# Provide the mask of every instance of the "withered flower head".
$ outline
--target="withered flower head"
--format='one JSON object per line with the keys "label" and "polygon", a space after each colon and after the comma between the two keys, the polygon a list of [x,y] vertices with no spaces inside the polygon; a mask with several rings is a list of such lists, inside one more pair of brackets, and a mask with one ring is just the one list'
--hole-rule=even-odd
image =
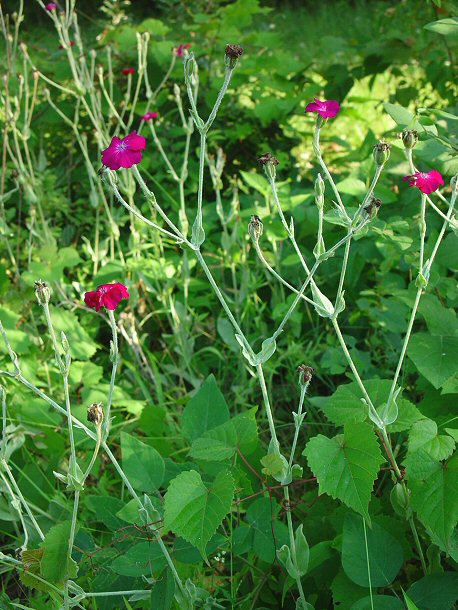
{"label": "withered flower head", "polygon": [[40,279],[34,282],[35,292],[39,305],[43,305],[49,303],[51,294],[50,288],[49,288],[48,284]]}
{"label": "withered flower head", "polygon": [[404,129],[400,136],[404,145],[405,149],[411,149],[417,144],[418,140],[418,132],[415,130]]}
{"label": "withered flower head", "polygon": [[364,210],[370,218],[373,218],[377,213],[382,204],[382,203],[381,199],[372,196],[368,203],[364,208]]}
{"label": "withered flower head", "polygon": [[87,415],[87,420],[92,423],[97,427],[101,426],[103,422],[104,418],[103,403],[94,403],[88,408]]}
{"label": "withered flower head", "polygon": [[248,226],[248,230],[251,237],[256,243],[263,233],[263,224],[261,220],[257,215],[253,215]]}

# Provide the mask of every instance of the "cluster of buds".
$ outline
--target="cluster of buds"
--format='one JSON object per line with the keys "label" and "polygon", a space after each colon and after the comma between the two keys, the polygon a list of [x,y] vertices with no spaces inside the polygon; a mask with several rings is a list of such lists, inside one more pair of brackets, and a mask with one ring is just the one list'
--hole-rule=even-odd
{"label": "cluster of buds", "polygon": [[49,303],[51,294],[51,291],[47,283],[41,280],[39,280],[34,282],[35,290],[36,297],[40,305],[44,305]]}
{"label": "cluster of buds", "polygon": [[92,423],[97,427],[99,427],[102,425],[104,418],[103,403],[94,403],[88,408],[87,415],[87,420]]}
{"label": "cluster of buds", "polygon": [[381,199],[375,197],[371,197],[367,204],[364,208],[364,210],[370,219],[374,218],[377,214],[378,211],[382,204],[382,203]]}
{"label": "cluster of buds", "polygon": [[233,69],[236,67],[238,59],[243,55],[244,49],[240,45],[228,44],[225,50],[226,66],[231,69]]}
{"label": "cluster of buds", "polygon": [[373,150],[373,154],[376,165],[379,167],[383,166],[388,160],[390,156],[390,148],[391,150],[390,144],[382,140],[375,145]]}
{"label": "cluster of buds", "polygon": [[401,138],[405,148],[410,149],[414,148],[418,141],[418,133],[416,130],[404,129],[402,133],[398,135]]}
{"label": "cluster of buds", "polygon": [[276,175],[276,168],[279,163],[276,157],[275,157],[269,152],[265,152],[262,156],[258,158],[258,162],[262,165],[267,177],[269,181],[275,179]]}
{"label": "cluster of buds", "polygon": [[263,235],[263,223],[257,215],[252,215],[248,227],[248,231],[250,235],[254,242],[258,242],[259,238]]}

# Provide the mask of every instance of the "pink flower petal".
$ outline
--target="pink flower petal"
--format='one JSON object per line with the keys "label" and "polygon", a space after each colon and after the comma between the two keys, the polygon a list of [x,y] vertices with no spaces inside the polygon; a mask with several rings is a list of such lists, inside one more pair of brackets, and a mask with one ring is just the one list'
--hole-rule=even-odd
{"label": "pink flower petal", "polygon": [[127,136],[123,139],[123,143],[127,146],[128,150],[139,151],[146,149],[146,138],[137,134],[135,130]]}
{"label": "pink flower petal", "polygon": [[85,293],[84,300],[86,305],[91,308],[96,309],[97,313],[99,311],[102,305],[100,299],[100,295],[98,291],[96,290],[97,291],[92,291]]}
{"label": "pink flower petal", "polygon": [[426,194],[430,194],[435,191],[445,183],[442,176],[437,170],[433,170],[429,172],[417,172],[411,175],[404,176],[401,180],[405,181],[409,180],[409,186],[413,186],[418,188],[422,193]]}

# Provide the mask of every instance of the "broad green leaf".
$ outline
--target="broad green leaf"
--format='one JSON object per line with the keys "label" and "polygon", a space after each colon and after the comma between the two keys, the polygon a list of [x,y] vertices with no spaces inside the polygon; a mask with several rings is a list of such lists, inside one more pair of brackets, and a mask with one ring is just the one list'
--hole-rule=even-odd
{"label": "broad green leaf", "polygon": [[193,458],[198,459],[214,461],[219,461],[230,458],[235,452],[238,447],[243,455],[247,455],[253,452],[257,445],[257,426],[255,418],[256,408],[248,412],[239,415],[233,418],[229,421],[206,432],[199,438],[194,441],[190,450],[190,454]]}
{"label": "broad green leaf", "polygon": [[167,567],[164,571],[159,579],[154,584],[151,590],[150,605],[150,610],[168,610],[172,607],[175,589],[175,581],[171,570]]}
{"label": "broad green leaf", "polygon": [[458,520],[458,454],[453,455],[446,463],[438,462],[424,450],[420,450],[415,453],[409,455],[405,461],[406,476],[411,494],[411,505],[426,528],[431,530],[445,548],[449,547],[452,534]]}
{"label": "broad green leaf", "polygon": [[424,29],[437,33],[444,36],[451,37],[458,37],[458,19],[456,18],[450,17],[426,24],[424,27]]}
{"label": "broad green leaf", "polygon": [[450,610],[455,607],[458,597],[458,572],[445,572],[433,574],[426,576],[412,585],[407,592],[408,596],[420,610]]}
{"label": "broad green leaf", "polygon": [[123,432],[121,434],[121,443],[122,461],[123,469],[133,487],[144,492],[152,492],[158,490],[164,480],[165,467],[163,459],[156,449],[144,443],[133,436]]}
{"label": "broad green leaf", "polygon": [[280,508],[273,498],[263,497],[254,501],[247,510],[246,517],[251,532],[253,537],[250,547],[255,554],[263,561],[270,563],[274,562],[276,550],[289,543],[288,527],[276,517]]}
{"label": "broad green leaf", "polygon": [[260,174],[249,172],[241,171],[240,173],[243,179],[250,187],[254,189],[260,193],[265,197],[270,193],[270,186],[266,178]]}
{"label": "broad green leaf", "polygon": [[373,595],[372,598],[368,596],[360,600],[351,606],[351,610],[404,610],[404,606],[401,600],[397,597],[385,595]]}
{"label": "broad green leaf", "polygon": [[[388,532],[376,523],[372,523],[371,527],[366,525],[366,536],[364,531],[364,522],[362,517],[351,513],[347,513],[343,527],[342,550],[342,565],[345,572],[352,581],[363,587],[383,587],[392,583],[402,566],[403,562],[403,550],[401,544]],[[367,555],[369,556],[370,579],[368,574]],[[367,537],[367,553],[366,555],[366,537]]]}
{"label": "broad green leaf", "polygon": [[435,460],[440,461],[448,458],[453,453],[455,446],[455,441],[451,436],[438,434],[438,430],[436,422],[430,419],[422,419],[413,425],[409,433],[409,442],[408,449],[410,454],[414,453],[420,449],[425,451]]}
{"label": "broad green leaf", "polygon": [[42,591],[51,591],[52,587],[34,576],[37,576],[43,579],[41,572],[41,561],[43,554],[43,549],[39,549],[28,549],[23,551],[21,557],[22,561],[23,571],[19,571],[19,576],[20,580],[25,586]]}
{"label": "broad green leaf", "polygon": [[440,387],[453,375],[457,372],[458,352],[458,336],[435,336],[424,333],[417,333],[412,335],[407,351],[408,355],[419,371],[436,389]]}
{"label": "broad green leaf", "polygon": [[356,178],[348,177],[341,181],[336,184],[339,192],[357,197],[362,197],[367,193],[367,188],[364,182]]}
{"label": "broad green leaf", "polygon": [[205,381],[197,392],[189,401],[183,411],[182,420],[182,430],[185,437],[191,442],[200,437],[207,431],[229,420],[229,411],[224,397],[217,386],[214,376],[210,375]]}
{"label": "broad green leaf", "polygon": [[438,298],[431,294],[427,294],[422,297],[419,308],[419,313],[424,316],[429,332],[434,335],[445,335],[449,336],[453,335],[458,336],[458,318],[454,309],[444,307],[441,303]]}
{"label": "broad green leaf", "polygon": [[70,352],[73,358],[77,360],[87,360],[93,356],[97,348],[95,342],[82,326],[79,321],[78,316],[74,312],[51,306],[50,309],[54,327],[57,336],[59,337],[61,331],[65,331],[70,347]]}
{"label": "broad green leaf", "polygon": [[309,466],[319,481],[319,493],[326,493],[336,499],[340,500],[370,521],[368,507],[373,486],[381,464],[385,461],[380,451],[378,443],[371,426],[364,423],[346,424],[343,434],[330,439],[322,435],[318,435],[310,440],[302,454],[306,456]]}
{"label": "broad green leaf", "polygon": [[65,521],[52,527],[47,533],[42,543],[43,555],[41,561],[41,574],[44,579],[54,584],[62,583],[67,579],[72,579],[76,577],[78,572],[78,566],[74,560],[68,558],[69,540],[71,525],[71,521]]}
{"label": "broad green leaf", "polygon": [[412,127],[417,122],[413,114],[408,110],[399,105],[393,104],[387,102],[383,104],[385,110],[398,125],[404,127]]}
{"label": "broad green leaf", "polygon": [[222,522],[226,514],[230,511],[235,488],[233,478],[229,472],[221,471],[209,487],[204,484],[198,471],[192,470],[182,473],[172,480],[165,496],[164,513],[164,527],[172,531],[197,547],[206,561],[205,547],[208,542]]}
{"label": "broad green leaf", "polygon": [[122,550],[121,554],[113,560],[110,567],[116,573],[125,576],[138,576],[151,574],[160,572],[167,564],[164,556],[159,546],[153,542],[141,542],[134,545],[126,550]]}

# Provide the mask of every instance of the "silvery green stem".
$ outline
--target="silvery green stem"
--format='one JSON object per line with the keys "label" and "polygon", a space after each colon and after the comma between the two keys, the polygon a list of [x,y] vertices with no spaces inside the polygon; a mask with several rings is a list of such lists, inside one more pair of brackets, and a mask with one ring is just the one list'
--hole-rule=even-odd
{"label": "silvery green stem", "polygon": [[[282,223],[286,230],[289,238],[297,254],[304,269],[308,275],[310,275],[310,271],[297,243],[293,232],[288,225],[283,213],[276,186],[275,178],[271,177],[269,180],[272,192]],[[312,278],[312,283],[314,283]]]}
{"label": "silvery green stem", "polygon": [[[173,575],[177,585],[184,597],[188,597],[186,591],[176,569],[172,559],[163,541],[158,529],[151,527],[151,529]],[[123,471],[115,457],[105,442],[101,443],[104,450],[105,450],[113,465],[129,491],[131,495],[135,500],[140,508],[146,510],[138,495],[133,488],[129,480]],[[153,519],[148,513],[148,518],[151,523],[153,523]]]}
{"label": "silvery green stem", "polygon": [[355,377],[355,379],[362,393],[375,421],[378,421],[377,426],[383,429],[383,423],[380,419],[376,410],[368,394],[359,374],[346,345],[345,339],[342,334],[336,318],[330,318],[344,354],[351,369]]}
{"label": "silvery green stem", "polygon": [[[388,408],[393,398],[396,386],[404,360],[411,334],[423,289],[418,287],[415,299],[404,340],[390,392],[387,404]],[[438,249],[445,233],[446,228],[449,222],[454,209],[458,193],[458,191],[455,189],[452,196],[447,215],[437,239],[428,263],[428,272],[431,267],[435,258]],[[423,266],[421,260],[420,262],[420,270]]]}
{"label": "silvery green stem", "polygon": [[265,409],[268,421],[271,438],[276,448],[279,449],[279,443],[277,438],[275,426],[266,385],[263,371],[262,364],[258,364],[256,368],[261,388]]}
{"label": "silvery green stem", "polygon": [[[144,196],[150,201],[152,205],[158,212],[163,219],[174,232],[175,232],[174,239],[178,239],[188,245],[188,247],[193,248],[192,244],[187,240],[181,232],[167,216],[159,205],[153,192],[147,186],[135,164],[132,168],[132,172],[134,176],[139,184]],[[154,224],[146,220],[148,224],[157,228]],[[159,229],[162,231],[172,235],[164,229]],[[145,218],[137,213],[136,215],[143,219]]]}
{"label": "silvery green stem", "polygon": [[212,274],[199,250],[194,250],[196,256],[214,291],[235,330],[243,339],[247,350],[254,358],[254,353],[249,343],[240,327],[234,317],[222,293],[214,279]]}
{"label": "silvery green stem", "polygon": [[227,67],[223,84],[218,94],[217,99],[211,112],[205,124],[204,129],[205,132],[208,132],[215,119],[221,103],[229,85],[233,72],[233,68]]}
{"label": "silvery green stem", "polygon": [[291,469],[293,462],[300,429],[299,419],[302,413],[303,406],[307,389],[307,388],[304,384],[301,388],[299,403],[297,415],[298,417],[295,428],[295,432],[291,449],[289,463],[289,468]]}
{"label": "silvery green stem", "polygon": [[[294,566],[297,566],[297,556],[294,536],[294,532],[290,508],[289,489],[287,485],[283,487],[286,509],[287,522],[290,541],[291,558]],[[301,581],[301,578],[298,574],[295,579],[296,583],[302,603],[304,609],[307,608],[307,604]]]}
{"label": "silvery green stem", "polygon": [[7,425],[6,421],[7,419],[6,396],[6,391],[4,387],[0,385],[0,389],[2,408],[2,440],[1,455],[1,459],[5,459],[6,452],[7,438],[6,429]]}
{"label": "silvery green stem", "polygon": [[179,178],[175,170],[163,148],[163,147],[158,137],[154,126],[153,121],[149,121],[149,125],[151,133],[152,133],[154,142],[160,153],[172,176],[174,180],[179,181]]}
{"label": "silvery green stem", "polygon": [[69,392],[68,377],[69,373],[67,365],[63,361],[57,341],[49,308],[49,304],[43,300],[42,305],[44,311],[47,324],[61,376],[62,376],[66,410],[67,422],[70,442],[71,458],[73,464],[76,464],[76,456],[71,409],[71,405]]}
{"label": "silvery green stem", "polygon": [[423,273],[424,257],[424,251],[426,231],[426,215],[425,217],[426,209],[426,195],[422,193],[421,200],[421,211],[419,227],[420,231],[420,254],[419,273],[421,274]]}
{"label": "silvery green stem", "polygon": [[320,146],[320,129],[319,120],[321,117],[317,116],[317,121],[315,125],[315,129],[313,143],[313,149],[320,165],[329,182],[337,200],[337,205],[345,215],[348,221],[350,222],[350,219],[347,214],[339,192],[325,162],[322,157]]}
{"label": "silvery green stem", "polygon": [[[24,537],[24,541],[21,547],[24,551],[28,546],[29,536],[27,528],[22,512],[18,506],[19,503],[7,479],[0,468],[0,476],[11,498],[11,506],[15,508],[19,515],[23,531]],[[2,459],[2,464],[4,461]]]}
{"label": "silvery green stem", "polygon": [[[71,560],[76,528],[76,525],[78,509],[80,492],[77,490],[75,490],[71,524],[69,536],[68,548],[67,557],[67,564],[69,564]],[[64,584],[64,606],[65,610],[70,610],[69,587],[69,580],[67,579]]]}
{"label": "silvery green stem", "polygon": [[107,314],[109,319],[112,332],[112,339],[110,349],[110,356],[112,360],[112,370],[107,401],[103,436],[106,441],[110,430],[111,421],[110,420],[112,402],[118,363],[119,361],[119,357],[118,340],[116,323],[113,311],[107,309]]}
{"label": "silvery green stem", "polygon": [[[52,399],[40,390],[34,385],[22,376],[22,374],[14,374],[8,371],[0,370],[0,376],[6,376],[12,379],[14,379],[21,383],[41,398],[56,410],[66,417],[67,415],[67,411]],[[72,415],[71,417],[73,424],[84,431],[86,435],[96,441],[97,439],[96,435],[82,422]]]}
{"label": "silvery green stem", "polygon": [[15,491],[28,515],[38,534],[43,541],[44,539],[44,535],[33,514],[29,506],[16,482],[7,462],[3,457],[1,461],[2,466],[6,472],[11,483]]}
{"label": "silvery green stem", "polygon": [[149,226],[155,229],[171,238],[175,241],[184,241],[176,234],[174,234],[163,228],[159,226],[145,217],[138,211],[134,208],[129,205],[124,199],[120,193],[116,185],[113,181],[110,181],[110,186],[119,202],[130,212]]}

